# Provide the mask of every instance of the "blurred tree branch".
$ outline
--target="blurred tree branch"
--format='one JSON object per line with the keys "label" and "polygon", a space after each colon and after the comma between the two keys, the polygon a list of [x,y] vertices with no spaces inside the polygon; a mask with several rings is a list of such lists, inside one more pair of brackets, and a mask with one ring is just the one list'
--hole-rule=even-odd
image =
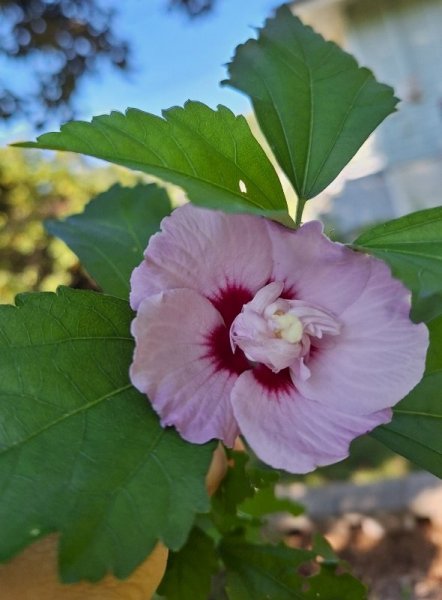
{"label": "blurred tree branch", "polygon": [[70,104],[72,96],[83,76],[94,71],[102,59],[106,59],[115,67],[122,70],[127,68],[128,44],[115,35],[115,15],[111,9],[103,8],[91,0],[0,0],[0,53],[20,63],[18,81],[9,77],[7,81],[0,79],[0,117],[7,119],[19,113],[35,120],[37,125],[44,123],[49,109],[57,109],[65,119],[74,115]]}
{"label": "blurred tree branch", "polygon": [[216,0],[170,0],[170,4],[172,8],[176,7],[184,9],[191,17],[198,16],[209,11],[213,6]]}
{"label": "blurred tree branch", "polygon": [[[0,119],[6,120],[18,115],[24,116],[38,126],[44,125],[50,113],[56,112],[64,121],[75,116],[72,104],[73,96],[84,76],[96,72],[106,61],[121,72],[127,70],[129,65],[129,42],[118,37],[116,15],[113,9],[95,0],[0,0],[0,55],[10,60],[3,63],[13,65],[12,70],[5,69],[0,75]],[[164,0],[169,7],[182,9],[190,16],[202,15],[211,8],[215,0]]]}

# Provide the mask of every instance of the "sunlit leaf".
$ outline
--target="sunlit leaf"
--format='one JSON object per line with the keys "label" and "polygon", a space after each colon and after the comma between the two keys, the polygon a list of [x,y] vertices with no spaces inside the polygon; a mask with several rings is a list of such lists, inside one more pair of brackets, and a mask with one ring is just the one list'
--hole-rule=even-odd
{"label": "sunlit leaf", "polygon": [[188,101],[183,108],[173,107],[163,112],[163,118],[135,109],[128,109],[125,115],[117,112],[93,118],[91,123],[78,121],[65,124],[58,133],[50,133],[40,136],[36,142],[18,144],[23,147],[72,151],[96,157],[156,176],[180,186],[186,191],[191,201],[201,206],[233,212],[248,212],[265,215],[290,224],[285,198],[277,174],[263,150],[252,134],[244,116],[235,116],[228,108],[221,106],[215,111],[201,103]]}
{"label": "sunlit leaf", "polygon": [[0,306],[0,485],[2,492],[0,507],[0,560],[5,560],[40,536],[56,530],[61,532],[61,572],[65,580],[98,579],[111,570],[119,577],[126,577],[150,553],[158,538],[175,551],[184,544],[196,513],[206,511],[209,505],[204,482],[214,445],[189,445],[172,429],[163,429],[145,397],[131,386],[127,375],[134,347],[128,330],[132,315],[127,302],[102,294],[60,288],[58,293],[29,294],[18,297],[16,306]]}
{"label": "sunlit leaf", "polygon": [[333,43],[326,41],[292,14],[286,5],[277,10],[276,16],[267,21],[258,38],[238,47],[229,68],[230,77],[225,83],[245,93],[251,98],[258,121],[279,163],[293,185],[299,197],[307,199],[317,195],[334,179],[378,125],[394,110],[397,102],[390,87],[377,82],[369,70],[358,66],[354,58]]}

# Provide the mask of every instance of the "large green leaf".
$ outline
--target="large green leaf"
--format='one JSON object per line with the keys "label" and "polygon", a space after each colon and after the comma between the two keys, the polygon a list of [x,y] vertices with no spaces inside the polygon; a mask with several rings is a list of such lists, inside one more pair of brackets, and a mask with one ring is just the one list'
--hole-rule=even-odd
{"label": "large green leaf", "polygon": [[372,228],[366,231],[355,240],[353,244],[354,248],[368,252],[388,263],[394,274],[404,282],[406,286],[414,292],[417,297],[429,297],[434,294],[442,294],[442,206],[413,213]]}
{"label": "large green leaf", "polygon": [[332,42],[327,42],[293,15],[286,5],[277,10],[276,17],[267,21],[258,38],[238,47],[229,69],[230,78],[225,83],[245,93],[251,98],[258,121],[279,163],[303,201],[318,194],[334,179],[376,127],[393,111],[397,102],[390,87],[377,82],[369,70],[359,67],[353,57],[347,54]]}
{"label": "large green leaf", "polygon": [[163,112],[163,118],[135,109],[128,109],[125,115],[117,112],[94,118],[91,123],[78,121],[65,124],[59,133],[50,133],[40,136],[36,142],[18,144],[23,147],[73,151],[96,157],[151,174],[180,186],[186,191],[191,201],[202,206],[233,212],[248,212],[264,215],[289,223],[287,207],[281,185],[273,166],[252,134],[244,116],[235,116],[228,108],[221,106],[215,111],[201,103],[188,101],[183,108],[175,107]]}
{"label": "large green leaf", "polygon": [[140,184],[131,188],[125,188],[116,184],[106,192],[102,193],[88,204],[84,212],[70,217],[63,221],[50,220],[46,222],[46,228],[52,234],[62,239],[77,255],[85,268],[105,292],[127,300],[129,293],[129,281],[132,270],[141,262],[149,237],[158,230],[161,221],[171,210],[170,201],[166,191],[154,184],[146,185]]}
{"label": "large green leaf", "polygon": [[436,475],[442,478],[442,316],[429,323],[430,337],[430,345],[427,359],[425,376],[422,380],[394,409],[394,416],[391,422],[374,430],[371,435],[395,451]]}
{"label": "large green leaf", "polygon": [[17,297],[17,306],[0,307],[0,519],[0,560],[6,560],[35,539],[51,531],[61,531],[61,572],[66,581],[82,579],[98,580],[110,569],[119,577],[126,577],[148,554],[159,538],[175,551],[184,544],[196,513],[206,511],[209,505],[204,482],[214,445],[192,445],[184,442],[173,429],[162,429],[147,400],[132,387],[127,376],[133,350],[129,327],[132,315],[126,301],[92,292],[76,291],[62,288],[56,293],[28,294]]}
{"label": "large green leaf", "polygon": [[169,554],[166,574],[157,593],[169,600],[208,600],[210,593],[212,576],[218,571],[218,558],[213,539],[198,528],[194,527],[185,546],[178,552]]}
{"label": "large green leaf", "polygon": [[322,566],[320,573],[312,577],[306,577],[301,574],[299,568],[305,563],[312,561],[316,558],[316,551],[293,549],[283,546],[249,544],[238,538],[232,537],[224,539],[220,546],[220,553],[226,567],[227,582],[226,589],[229,600],[303,600],[310,598],[320,600],[364,600],[366,596],[365,588],[361,583],[348,574],[337,575],[333,566]]}

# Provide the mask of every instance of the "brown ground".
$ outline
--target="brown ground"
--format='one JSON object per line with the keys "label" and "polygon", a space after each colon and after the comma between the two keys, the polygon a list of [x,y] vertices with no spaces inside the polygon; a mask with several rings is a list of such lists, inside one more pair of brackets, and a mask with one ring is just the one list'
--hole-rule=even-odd
{"label": "brown ground", "polygon": [[[369,600],[442,600],[442,524],[433,523],[427,519],[417,519],[410,514],[390,515],[380,518],[364,517],[360,515],[348,515],[323,523],[319,526],[313,525],[313,529],[320,530],[327,538],[339,556],[351,565],[351,571],[366,584],[369,590]],[[288,544],[294,546],[308,545],[311,538],[311,531],[293,531],[286,538]]]}
{"label": "brown ground", "polygon": [[385,533],[380,539],[375,535],[370,535],[370,527],[364,528],[364,524],[354,527],[346,539],[330,532],[329,540],[339,552],[340,556],[349,561],[355,572],[369,587],[371,600],[442,600],[442,525],[433,524],[428,520],[414,520],[405,514],[402,519],[391,517],[384,524]]}
{"label": "brown ground", "polygon": [[291,546],[308,545],[314,532],[319,531],[325,535],[338,555],[350,564],[352,572],[366,584],[369,590],[369,600],[442,600],[442,481],[429,473],[415,471],[399,478],[385,478],[369,483],[359,484],[349,481],[331,482],[315,487],[294,483],[279,488],[278,495],[300,502],[306,509],[305,514],[298,517],[279,515],[269,522],[270,530],[284,537]]}

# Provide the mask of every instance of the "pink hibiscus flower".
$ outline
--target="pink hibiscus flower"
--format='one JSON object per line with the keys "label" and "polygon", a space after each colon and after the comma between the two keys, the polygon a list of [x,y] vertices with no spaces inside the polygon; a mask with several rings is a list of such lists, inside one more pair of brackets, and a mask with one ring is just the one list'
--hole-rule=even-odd
{"label": "pink hibiscus flower", "polygon": [[131,306],[138,312],[131,329],[137,343],[130,373],[133,384],[150,399],[164,426],[173,425],[189,442],[202,443],[217,437],[230,447],[240,433],[260,458],[271,466],[299,474],[346,458],[351,440],[392,418],[391,408],[417,384],[423,375],[428,338],[426,326],[409,321],[410,293],[392,274],[383,262],[326,239],[319,222],[309,222],[294,232],[261,217],[228,214],[197,208],[190,204],[177,209],[162,222],[162,230],[151,238],[141,265],[134,270],[131,281]]}

